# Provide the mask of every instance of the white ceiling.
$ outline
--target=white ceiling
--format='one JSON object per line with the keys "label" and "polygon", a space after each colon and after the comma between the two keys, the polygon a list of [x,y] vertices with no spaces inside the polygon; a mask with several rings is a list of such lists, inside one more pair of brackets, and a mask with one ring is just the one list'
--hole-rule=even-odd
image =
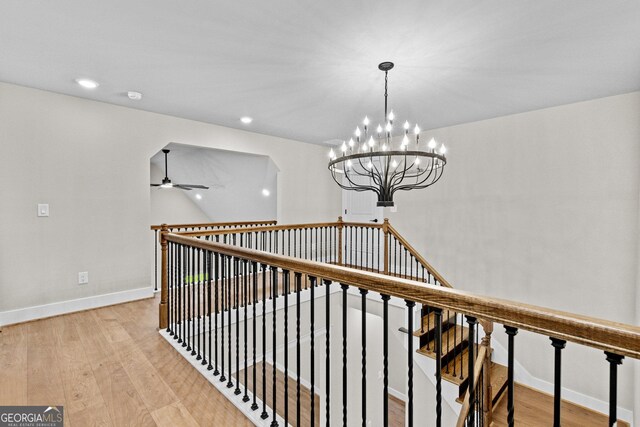
{"label": "white ceiling", "polygon": [[[295,0],[245,1],[93,0],[7,0],[0,2],[0,80],[48,90],[238,128],[315,143],[348,137],[366,113],[377,120],[382,114],[383,75],[376,67],[380,61],[393,60],[397,66],[390,74],[390,103],[400,120],[418,121],[423,130],[637,90],[640,86],[640,1],[529,0],[439,1],[305,1]],[[91,77],[100,83],[99,89],[89,92],[74,84],[75,77]],[[141,91],[145,97],[140,103],[128,100],[127,90]],[[247,114],[255,119],[251,126],[242,125],[238,119]]]}

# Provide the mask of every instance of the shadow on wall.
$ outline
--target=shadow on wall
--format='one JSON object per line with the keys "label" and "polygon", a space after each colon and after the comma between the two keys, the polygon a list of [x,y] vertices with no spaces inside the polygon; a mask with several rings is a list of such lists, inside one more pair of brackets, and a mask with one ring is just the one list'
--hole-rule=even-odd
{"label": "shadow on wall", "polygon": [[[170,143],[164,148],[169,149],[167,174],[173,182],[184,184],[199,184],[209,187],[208,189],[194,189],[189,191],[176,188],[151,187],[151,222],[155,224],[166,223],[195,223],[229,221],[266,220],[277,219],[277,175],[279,170],[270,157],[231,151],[208,148],[175,143]],[[164,154],[160,151],[150,159],[151,183],[161,183],[165,175]]]}

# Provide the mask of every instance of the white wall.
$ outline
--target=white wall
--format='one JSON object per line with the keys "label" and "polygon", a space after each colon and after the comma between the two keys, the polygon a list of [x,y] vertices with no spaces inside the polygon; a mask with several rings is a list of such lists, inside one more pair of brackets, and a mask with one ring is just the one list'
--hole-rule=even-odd
{"label": "white wall", "polygon": [[[636,296],[638,268],[638,231],[640,132],[640,92],[628,94],[434,130],[425,134],[426,139],[434,136],[449,147],[447,168],[441,181],[431,188],[396,195],[398,213],[385,212],[393,224],[456,288],[632,324],[636,322]],[[564,353],[563,386],[608,401],[608,367],[602,352],[569,344]],[[522,333],[516,339],[516,358],[536,377],[552,382],[553,354],[549,339]],[[626,408],[633,408],[633,363],[626,360],[620,373],[619,403]],[[504,334],[501,326],[493,335],[503,340]]]}
{"label": "white wall", "polygon": [[[0,214],[0,312],[9,310],[150,286],[150,241],[149,158],[170,141],[270,156],[280,170],[278,182],[278,220],[282,223],[331,220],[339,214],[340,194],[326,170],[326,151],[323,147],[166,116],[8,84],[0,83],[0,179],[3,184]],[[36,218],[36,203],[50,203],[50,218]],[[89,271],[90,283],[84,286],[77,285],[78,271]]]}

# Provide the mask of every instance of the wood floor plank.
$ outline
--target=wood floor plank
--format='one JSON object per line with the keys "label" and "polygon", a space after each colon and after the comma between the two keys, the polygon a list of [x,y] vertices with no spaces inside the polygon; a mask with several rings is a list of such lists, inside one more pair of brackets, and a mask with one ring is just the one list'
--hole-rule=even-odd
{"label": "wood floor plank", "polygon": [[24,324],[5,327],[0,334],[0,376],[3,386],[0,386],[0,405],[26,405],[28,401],[27,382],[28,367],[27,366],[28,354],[27,350],[28,346],[27,338],[28,334],[28,324]]}
{"label": "wood floor plank", "polygon": [[61,376],[66,398],[65,407],[65,413],[74,424],[82,426],[86,425],[107,426],[113,425],[96,381],[90,364],[85,354],[80,336],[76,328],[75,320],[81,316],[66,316],[62,318],[64,327],[57,330],[58,341],[57,350],[61,365]]}
{"label": "wood floor plank", "polygon": [[174,403],[160,408],[152,412],[152,415],[156,423],[160,427],[174,427],[178,426],[191,427],[199,427],[198,423],[194,419],[186,408],[179,402]]}

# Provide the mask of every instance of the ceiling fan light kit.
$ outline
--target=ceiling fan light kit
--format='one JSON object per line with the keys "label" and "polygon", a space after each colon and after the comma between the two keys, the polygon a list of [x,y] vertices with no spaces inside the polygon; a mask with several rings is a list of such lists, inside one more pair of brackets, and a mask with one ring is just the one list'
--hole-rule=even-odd
{"label": "ceiling fan light kit", "polygon": [[174,183],[169,179],[168,174],[168,162],[167,158],[170,151],[169,149],[163,149],[165,165],[165,177],[163,178],[161,183],[157,184],[151,183],[151,187],[168,188],[177,188],[189,191],[195,188],[200,189],[209,189],[209,187],[203,185],[193,184],[180,184]]}
{"label": "ceiling fan light kit", "polygon": [[388,73],[395,65],[387,61],[379,64],[378,68],[385,73],[384,111],[384,127],[379,123],[374,132],[369,129],[370,121],[366,115],[362,123],[363,129],[357,127],[353,137],[348,141],[343,141],[340,149],[342,154],[338,156],[332,148],[329,154],[330,160],[328,166],[334,180],[342,189],[354,191],[373,191],[378,195],[377,207],[394,207],[393,197],[395,192],[426,188],[439,180],[443,173],[447,160],[445,156],[446,149],[443,144],[438,148],[434,137],[427,143],[420,141],[420,127],[416,124],[410,136],[410,125],[407,120],[402,127],[403,133],[393,136],[395,114],[392,110],[388,113]]}

